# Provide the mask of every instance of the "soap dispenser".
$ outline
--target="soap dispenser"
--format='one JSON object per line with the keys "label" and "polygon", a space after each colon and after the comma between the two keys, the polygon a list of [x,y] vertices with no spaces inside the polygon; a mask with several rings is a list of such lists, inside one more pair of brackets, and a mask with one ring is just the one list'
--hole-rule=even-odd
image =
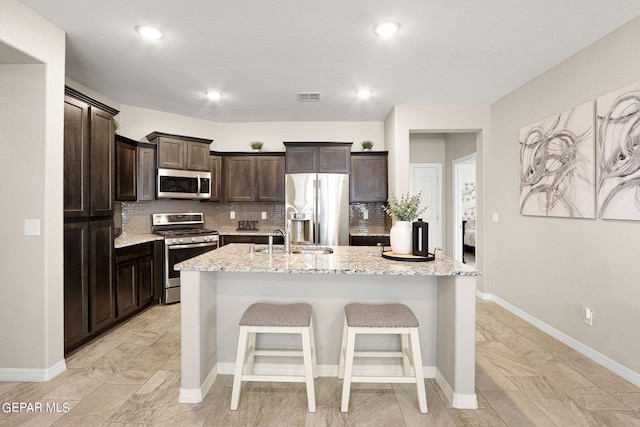
{"label": "soap dispenser", "polygon": [[415,256],[420,256],[425,257],[429,256],[428,249],[428,223],[422,221],[422,218],[418,218],[418,220],[412,224],[412,254]]}

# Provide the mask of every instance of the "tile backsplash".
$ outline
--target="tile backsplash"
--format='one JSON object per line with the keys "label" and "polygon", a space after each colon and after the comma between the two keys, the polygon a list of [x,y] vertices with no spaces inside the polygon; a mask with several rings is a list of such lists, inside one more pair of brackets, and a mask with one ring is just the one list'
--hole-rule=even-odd
{"label": "tile backsplash", "polygon": [[[151,214],[159,213],[203,212],[205,217],[205,227],[222,231],[234,231],[239,228],[245,227],[249,222],[260,231],[272,231],[278,228],[283,228],[285,213],[283,203],[217,203],[186,200],[154,200],[156,201],[120,202],[120,206],[123,233],[134,234],[145,234],[151,232]],[[382,209],[383,203],[352,203],[349,208],[349,215],[350,229],[365,232],[372,232],[379,233],[389,229],[388,217]],[[231,211],[235,212],[235,218],[231,220],[230,215]],[[266,212],[267,219],[262,219],[262,212]],[[369,219],[363,219],[366,211]]]}

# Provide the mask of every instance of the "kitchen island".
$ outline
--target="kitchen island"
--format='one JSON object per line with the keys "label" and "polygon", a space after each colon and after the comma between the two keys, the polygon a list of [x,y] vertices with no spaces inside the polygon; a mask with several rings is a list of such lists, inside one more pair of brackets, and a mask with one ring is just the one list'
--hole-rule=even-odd
{"label": "kitchen island", "polygon": [[[254,302],[307,302],[313,306],[319,376],[337,376],[344,305],[351,302],[379,303],[398,302],[406,304],[414,311],[420,323],[419,330],[425,377],[435,378],[454,408],[477,409],[475,389],[475,306],[476,278],[480,273],[439,253],[433,262],[402,262],[382,258],[380,248],[338,246],[329,248],[333,253],[284,254],[282,247],[275,246],[272,254],[262,252],[263,246],[252,248],[247,244],[231,244],[178,264],[176,269],[181,271],[181,326],[182,334],[180,403],[196,403],[202,401],[218,373],[233,374],[239,326],[238,322],[245,309]],[[389,336],[371,336],[371,340],[357,343],[363,348],[391,348],[395,342]],[[256,372],[274,370],[291,373],[303,368],[297,364],[261,364],[256,360]],[[284,337],[266,336],[262,344],[295,345]],[[359,368],[369,372],[382,368],[374,361],[368,361]],[[401,367],[393,365],[384,367],[392,370]]]}

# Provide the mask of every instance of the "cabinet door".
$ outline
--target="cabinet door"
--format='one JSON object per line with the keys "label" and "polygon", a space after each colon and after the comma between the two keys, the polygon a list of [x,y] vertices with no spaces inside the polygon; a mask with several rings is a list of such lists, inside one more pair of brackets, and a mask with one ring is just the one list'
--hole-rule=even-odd
{"label": "cabinet door", "polygon": [[114,234],[113,225],[113,220],[91,221],[89,226],[90,236],[90,289],[91,297],[90,302],[91,324],[91,331],[94,332],[109,326],[115,321],[115,300],[113,275],[114,265],[114,255],[113,238]]}
{"label": "cabinet door", "polygon": [[209,171],[210,166],[209,161],[210,154],[209,145],[197,142],[187,141],[186,144],[187,153],[187,157],[186,170]]}
{"label": "cabinet door", "polygon": [[318,163],[318,146],[311,146],[307,147],[301,146],[303,147],[287,147],[286,154],[286,173],[311,173],[317,171]]}
{"label": "cabinet door", "polygon": [[156,159],[156,150],[152,148],[142,147],[137,147],[137,201],[146,201],[155,200],[156,189],[155,191],[156,173],[155,169]]}
{"label": "cabinet door", "polygon": [[116,288],[117,302],[116,306],[118,319],[137,309],[138,305],[137,291],[138,289],[138,260],[133,260],[131,261],[117,264],[116,269]]}
{"label": "cabinet door", "polygon": [[332,146],[329,144],[326,146],[318,147],[318,173],[350,173],[350,146]]}
{"label": "cabinet door", "polygon": [[89,313],[89,223],[85,221],[74,223],[65,223],[64,228],[64,343],[65,352],[69,351],[76,344],[90,336]]}
{"label": "cabinet door", "polygon": [[211,156],[210,159],[211,185],[211,194],[210,201],[221,201],[222,179],[222,158],[219,156]]}
{"label": "cabinet door", "polygon": [[350,202],[385,202],[388,198],[388,184],[387,157],[386,153],[380,155],[352,156],[351,158],[350,197]]}
{"label": "cabinet door", "polygon": [[255,156],[256,170],[257,201],[272,202],[284,202],[285,165],[285,158],[281,156]]}
{"label": "cabinet door", "polygon": [[85,217],[89,215],[90,208],[89,201],[90,194],[89,189],[89,163],[90,159],[89,138],[89,106],[85,103],[65,95],[64,114],[64,182],[63,186],[64,196],[64,217]]}
{"label": "cabinet door", "polygon": [[90,180],[91,216],[113,216],[113,209],[115,178],[115,165],[114,156],[115,152],[114,135],[113,116],[94,107],[91,107],[90,156]]}
{"label": "cabinet door", "polygon": [[186,164],[186,141],[172,138],[161,137],[157,139],[158,161],[158,168],[179,169],[184,169]]}
{"label": "cabinet door", "polygon": [[150,302],[153,298],[155,269],[153,255],[148,255],[138,259],[138,307],[142,306]]}
{"label": "cabinet door", "polygon": [[133,201],[137,200],[136,194],[137,186],[137,151],[135,146],[118,141],[116,141],[116,193],[115,198],[119,201]]}
{"label": "cabinet door", "polygon": [[226,201],[255,201],[255,169],[253,156],[224,156],[224,192]]}

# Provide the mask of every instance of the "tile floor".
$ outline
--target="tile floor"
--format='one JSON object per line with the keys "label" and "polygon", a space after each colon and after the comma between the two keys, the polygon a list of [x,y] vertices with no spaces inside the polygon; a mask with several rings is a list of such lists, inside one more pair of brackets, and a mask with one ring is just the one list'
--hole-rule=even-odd
{"label": "tile floor", "polygon": [[429,414],[419,414],[413,385],[354,385],[349,414],[340,413],[341,382],[334,378],[319,378],[316,383],[317,413],[307,413],[304,384],[249,383],[244,386],[239,411],[229,411],[232,377],[220,374],[202,404],[181,404],[177,402],[180,380],[180,352],[179,305],[155,306],[78,351],[67,359],[67,371],[47,383],[0,382],[0,405],[15,402],[49,405],[53,411],[11,413],[0,409],[1,427],[21,425],[42,426],[359,426],[640,426],[640,389],[608,371],[493,303],[477,300],[477,362],[476,379],[479,410],[458,410],[450,408],[435,380],[426,380]]}

